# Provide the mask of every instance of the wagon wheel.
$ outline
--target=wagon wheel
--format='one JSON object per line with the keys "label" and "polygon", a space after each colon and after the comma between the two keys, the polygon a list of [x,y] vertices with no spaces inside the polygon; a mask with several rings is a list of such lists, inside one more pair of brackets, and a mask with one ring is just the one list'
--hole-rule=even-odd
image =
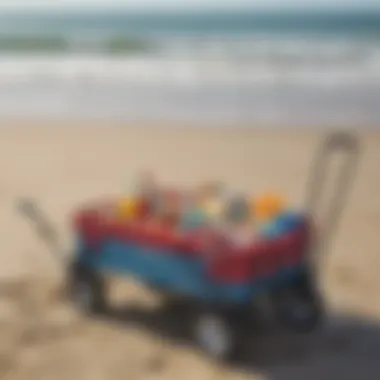
{"label": "wagon wheel", "polygon": [[85,266],[81,265],[80,263],[75,262],[70,265],[68,272],[68,297],[72,300],[79,310],[85,314],[97,314],[106,311],[107,305],[105,291],[105,285],[103,277],[98,273]]}
{"label": "wagon wheel", "polygon": [[318,241],[314,242],[314,246],[313,253],[322,251],[326,251],[333,235],[337,228],[350,189],[355,176],[360,152],[359,140],[356,136],[347,132],[337,132],[328,136],[322,144],[316,155],[312,166],[307,184],[305,204],[305,209],[310,216],[314,217],[321,202],[324,183],[326,180],[326,173],[329,160],[334,153],[340,152],[345,153],[345,160],[337,177],[335,190],[325,216],[322,229],[319,234]]}
{"label": "wagon wheel", "polygon": [[304,273],[298,280],[279,290],[274,294],[274,306],[277,317],[284,326],[296,332],[305,333],[312,331],[319,325],[323,318],[324,314],[324,310],[318,290],[312,280],[312,278],[308,273]]}
{"label": "wagon wheel", "polygon": [[217,308],[208,307],[204,308],[200,307],[194,316],[192,324],[192,337],[199,348],[214,359],[222,361],[231,359],[238,354],[239,342],[236,325],[234,325],[234,321],[227,313],[222,311]]}

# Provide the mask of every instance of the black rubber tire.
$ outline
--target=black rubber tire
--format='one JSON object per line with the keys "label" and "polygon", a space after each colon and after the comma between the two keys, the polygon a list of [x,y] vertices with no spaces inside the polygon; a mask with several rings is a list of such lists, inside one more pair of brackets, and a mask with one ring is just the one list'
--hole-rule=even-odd
{"label": "black rubber tire", "polygon": [[98,273],[80,263],[75,262],[70,266],[68,276],[68,295],[70,299],[81,312],[85,314],[97,314],[106,311],[107,307],[105,292],[105,283],[103,277]]}
{"label": "black rubber tire", "polygon": [[[238,334],[238,326],[235,325],[236,320],[233,314],[223,310],[208,308],[201,308],[195,311],[194,311],[191,330],[193,340],[199,349],[215,360],[224,362],[236,359],[240,354]],[[214,336],[219,334],[219,336]]]}
{"label": "black rubber tire", "polygon": [[275,293],[273,298],[276,315],[281,324],[293,331],[301,333],[307,333],[312,331],[319,326],[322,321],[324,313],[321,297],[317,289],[310,276],[306,273],[293,283],[283,288]]}

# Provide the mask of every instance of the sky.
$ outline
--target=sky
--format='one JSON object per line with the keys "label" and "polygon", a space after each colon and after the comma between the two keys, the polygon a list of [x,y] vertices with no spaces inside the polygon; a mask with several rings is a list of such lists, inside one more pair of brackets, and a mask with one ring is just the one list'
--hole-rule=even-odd
{"label": "sky", "polygon": [[380,0],[123,0],[25,0],[0,0],[0,11],[7,9],[11,10],[40,9],[54,9],[86,7],[87,8],[106,8],[113,9],[121,7],[128,9],[136,9],[140,10],[149,9],[180,9],[187,8],[198,9],[211,8],[270,9],[304,8],[308,9],[323,8],[329,9],[333,8],[346,9],[380,9]]}

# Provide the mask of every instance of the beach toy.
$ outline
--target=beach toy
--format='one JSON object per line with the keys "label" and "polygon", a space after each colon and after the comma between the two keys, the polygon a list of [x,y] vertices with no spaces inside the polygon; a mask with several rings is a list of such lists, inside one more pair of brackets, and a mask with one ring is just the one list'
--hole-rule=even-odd
{"label": "beach toy", "polygon": [[194,207],[189,209],[183,213],[181,218],[180,225],[181,229],[186,230],[191,230],[198,229],[198,228],[206,226],[209,222],[209,220],[208,216],[201,208],[197,207]]}
{"label": "beach toy", "polygon": [[208,199],[203,205],[202,208],[205,214],[211,219],[220,219],[222,215],[223,211],[224,204],[222,200],[218,198]]}
{"label": "beach toy", "polygon": [[182,212],[182,199],[181,195],[178,191],[170,189],[162,192],[158,200],[157,207],[156,211],[158,215],[158,218],[162,220],[165,224],[170,226],[175,227],[179,224]]}
{"label": "beach toy", "polygon": [[136,198],[137,209],[136,213],[136,217],[139,219],[144,219],[154,217],[157,213],[157,202],[155,198],[151,197],[143,197],[141,196]]}
{"label": "beach toy", "polygon": [[293,212],[283,212],[276,217],[272,220],[264,225],[261,229],[260,234],[261,235],[267,238],[275,238],[298,228],[304,223],[305,217],[301,214]]}
{"label": "beach toy", "polygon": [[[125,209],[124,213],[127,215],[129,211],[127,210],[130,208],[135,209],[133,212],[137,218],[142,219],[147,217],[154,212],[157,196],[158,198],[159,190],[153,173],[145,171],[140,173],[136,181],[128,181],[126,188],[126,194],[128,194],[128,198],[133,199],[134,206],[130,205],[131,201],[123,200],[127,204],[123,205],[121,204],[124,202],[120,202],[119,208]],[[120,211],[120,215],[122,215],[124,211]]]}
{"label": "beach toy", "polygon": [[281,213],[284,209],[285,202],[283,198],[280,196],[272,193],[268,193],[261,196],[254,202],[254,214],[256,219],[261,222],[266,222],[272,219]]}
{"label": "beach toy", "polygon": [[240,195],[236,195],[238,196],[233,197],[225,203],[224,214],[224,218],[232,222],[241,222],[245,221],[249,218],[250,214],[250,210],[249,203],[245,197]]}
{"label": "beach toy", "polygon": [[138,214],[139,208],[139,204],[137,200],[132,198],[123,198],[117,203],[116,208],[116,218],[120,220],[130,220],[136,218]]}

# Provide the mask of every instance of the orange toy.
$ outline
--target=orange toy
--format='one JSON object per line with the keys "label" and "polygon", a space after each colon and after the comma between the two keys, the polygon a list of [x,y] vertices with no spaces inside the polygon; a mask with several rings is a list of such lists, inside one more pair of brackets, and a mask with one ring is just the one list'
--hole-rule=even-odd
{"label": "orange toy", "polygon": [[268,193],[259,197],[253,202],[254,218],[258,220],[264,222],[271,219],[275,217],[282,212],[285,206],[285,200],[280,196],[273,193]]}

